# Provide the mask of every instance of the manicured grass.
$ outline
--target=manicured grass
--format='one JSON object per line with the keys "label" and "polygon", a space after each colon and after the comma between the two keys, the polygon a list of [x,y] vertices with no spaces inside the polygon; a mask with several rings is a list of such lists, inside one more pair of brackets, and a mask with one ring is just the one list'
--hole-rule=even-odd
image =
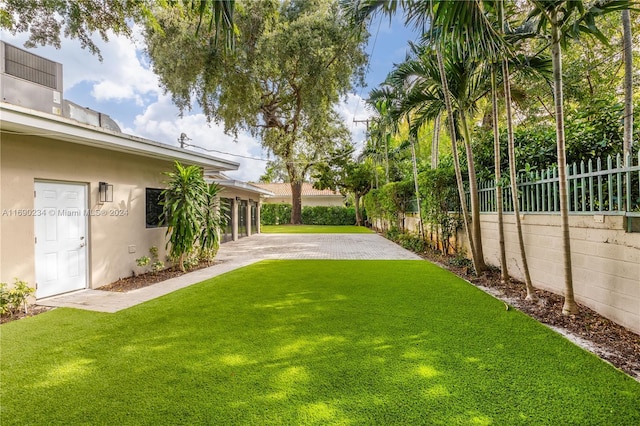
{"label": "manicured grass", "polygon": [[453,275],[424,261],[265,261],[204,282],[116,314],[107,314],[61,309],[1,326],[1,424],[133,424],[298,425],[354,424],[405,425],[411,424],[640,425],[640,384],[537,322],[514,310],[506,311],[503,304]]}
{"label": "manicured grass", "polygon": [[266,233],[341,233],[373,233],[370,229],[363,226],[336,226],[314,225],[263,225],[261,228],[261,232]]}

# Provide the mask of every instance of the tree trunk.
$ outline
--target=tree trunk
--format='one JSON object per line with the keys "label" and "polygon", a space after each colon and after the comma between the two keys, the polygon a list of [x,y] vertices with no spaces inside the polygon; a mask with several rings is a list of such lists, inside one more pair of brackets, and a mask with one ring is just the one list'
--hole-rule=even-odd
{"label": "tree trunk", "polygon": [[419,229],[420,235],[424,240],[424,232],[422,215],[420,198],[419,189],[417,167],[417,163],[415,147],[415,138],[410,133],[410,137],[412,156],[412,167],[413,171],[414,187],[418,211],[419,223]]}
{"label": "tree trunk", "polygon": [[389,159],[388,148],[390,136],[389,134],[384,136],[385,144],[384,146],[385,150],[385,183],[389,183],[390,182],[389,175]]}
{"label": "tree trunk", "polygon": [[379,189],[379,179],[378,174],[377,161],[374,159],[373,161],[375,181],[375,188],[378,189]]}
{"label": "tree trunk", "polygon": [[452,153],[457,185],[461,206],[465,231],[469,240],[470,252],[476,275],[479,273],[479,266],[477,262],[473,238],[469,228],[469,217],[468,213],[465,193],[457,150],[456,135],[453,113],[448,85],[446,78],[446,72],[440,48],[436,46],[436,51],[437,59],[441,80],[443,96],[444,97],[448,124],[451,139]]}
{"label": "tree trunk", "polygon": [[439,113],[436,118],[434,122],[434,132],[432,137],[431,154],[431,168],[434,169],[438,167],[439,153],[440,126],[441,120],[441,113]]}
{"label": "tree trunk", "polygon": [[625,80],[624,78],[624,122],[623,149],[624,159],[630,162],[633,142],[633,61],[632,38],[630,12],[629,9],[622,11],[624,55]]}
{"label": "tree trunk", "polygon": [[302,207],[301,204],[301,195],[302,183],[297,181],[291,181],[292,199],[292,203],[291,224],[296,225],[302,224],[301,211]]}
{"label": "tree trunk", "polygon": [[483,253],[481,233],[479,192],[477,185],[477,181],[471,143],[471,138],[469,130],[467,118],[463,110],[460,110],[461,126],[464,133],[465,151],[466,151],[468,171],[470,199],[471,203],[472,228],[475,250],[476,263],[479,268],[476,272],[481,273],[487,269],[484,259]]}
{"label": "tree trunk", "polygon": [[180,272],[186,272],[186,270],[184,264],[185,253],[181,253],[178,260]]}
{"label": "tree trunk", "polygon": [[358,192],[354,192],[355,216],[356,214],[356,223],[357,227],[362,225],[362,220],[360,212],[360,195]]}
{"label": "tree trunk", "polygon": [[563,246],[564,274],[565,287],[564,302],[562,313],[566,315],[577,313],[578,309],[574,299],[569,228],[567,182],[564,124],[563,99],[562,60],[560,41],[560,31],[557,20],[557,12],[553,11],[551,18],[551,43],[553,74],[554,82],[554,96],[556,123],[557,145],[557,156],[559,180],[559,189],[561,224],[561,231]]}
{"label": "tree trunk", "polygon": [[503,209],[503,202],[501,174],[500,139],[498,123],[498,101],[496,75],[495,67],[491,73],[492,101],[492,119],[494,138],[494,161],[495,183],[495,194],[496,208],[498,223],[498,231],[500,255],[501,280],[503,283],[509,281],[509,276],[506,257],[504,234]]}
{"label": "tree trunk", "polygon": [[526,253],[520,216],[518,195],[515,150],[511,102],[510,75],[508,63],[505,59],[503,62],[503,72],[507,121],[508,139],[509,165],[512,198],[514,215],[518,238],[520,254],[527,293],[525,300],[530,300],[534,301],[538,299],[531,280]]}

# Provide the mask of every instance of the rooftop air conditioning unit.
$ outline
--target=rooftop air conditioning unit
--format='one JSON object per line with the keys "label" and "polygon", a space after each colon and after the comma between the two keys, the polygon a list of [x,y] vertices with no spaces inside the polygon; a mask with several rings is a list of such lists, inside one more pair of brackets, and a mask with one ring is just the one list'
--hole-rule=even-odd
{"label": "rooftop air conditioning unit", "polygon": [[62,64],[49,60],[6,43],[0,41],[0,94],[2,101],[35,110],[59,115],[63,115],[62,104],[63,78]]}

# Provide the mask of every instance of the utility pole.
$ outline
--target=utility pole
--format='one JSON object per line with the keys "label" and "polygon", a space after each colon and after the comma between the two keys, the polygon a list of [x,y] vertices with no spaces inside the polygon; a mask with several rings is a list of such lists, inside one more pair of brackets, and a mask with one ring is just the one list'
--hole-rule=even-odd
{"label": "utility pole", "polygon": [[356,120],[354,117],[353,122],[357,124],[358,123],[366,123],[367,132],[369,129],[369,123],[373,121],[374,120],[367,118],[369,119],[364,119]]}
{"label": "utility pole", "polygon": [[[353,122],[357,124],[360,123],[365,123],[366,125],[367,131],[367,135],[369,132],[369,123],[374,120],[370,119],[371,118],[356,120],[354,117]],[[375,184],[375,188],[378,189],[379,187],[379,182],[377,170],[377,166],[374,158],[374,168]]]}
{"label": "utility pole", "polygon": [[187,137],[187,136],[184,132],[182,133],[181,133],[178,139],[181,148],[185,148],[186,143],[184,142],[186,141],[190,141],[191,139]]}

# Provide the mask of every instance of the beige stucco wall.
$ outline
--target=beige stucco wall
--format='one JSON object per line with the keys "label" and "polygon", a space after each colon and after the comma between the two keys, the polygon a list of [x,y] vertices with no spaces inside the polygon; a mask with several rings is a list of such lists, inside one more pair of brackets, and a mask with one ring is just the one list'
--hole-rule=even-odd
{"label": "beige stucco wall", "polygon": [[[576,300],[616,322],[640,334],[640,234],[625,232],[624,216],[581,216],[570,216],[570,230],[574,292]],[[533,286],[563,295],[564,283],[564,268],[560,222],[559,215],[522,214],[523,236]],[[505,249],[510,275],[520,281],[524,280],[520,258],[517,233],[514,215],[504,214]],[[481,214],[481,224],[484,256],[487,263],[496,267],[500,265],[497,214]],[[469,254],[468,241],[463,231],[458,232],[458,243]],[[404,223],[408,231],[417,232],[415,218],[407,218]],[[384,225],[380,220],[373,224],[380,229]]]}
{"label": "beige stucco wall", "polygon": [[[34,182],[38,180],[60,181],[87,184],[88,209],[106,211],[107,216],[88,216],[88,255],[89,287],[95,288],[131,275],[133,270],[143,272],[135,263],[135,259],[148,254],[149,247],[154,246],[159,248],[161,261],[165,256],[165,228],[145,228],[145,187],[161,188],[164,177],[161,173],[170,169],[173,165],[169,162],[32,136],[26,137],[3,133],[0,145],[0,210],[11,209],[34,209]],[[34,236],[34,217],[1,216],[0,225],[0,281],[12,283],[15,276],[33,285],[35,281]],[[98,181],[105,181],[113,185],[113,202],[98,204]],[[127,212],[122,216],[112,216],[110,211]]]}
{"label": "beige stucco wall", "polygon": [[[630,329],[640,333],[640,234],[625,232],[623,216],[570,216],[570,229],[574,291],[576,300]],[[564,284],[564,270],[560,224],[560,217],[556,215],[523,215],[523,233],[532,282],[537,287],[562,295]],[[497,216],[484,213],[481,217],[484,254],[487,262],[499,266],[499,250]],[[505,215],[505,247],[510,275],[523,280],[518,244],[517,233],[512,215]]]}

